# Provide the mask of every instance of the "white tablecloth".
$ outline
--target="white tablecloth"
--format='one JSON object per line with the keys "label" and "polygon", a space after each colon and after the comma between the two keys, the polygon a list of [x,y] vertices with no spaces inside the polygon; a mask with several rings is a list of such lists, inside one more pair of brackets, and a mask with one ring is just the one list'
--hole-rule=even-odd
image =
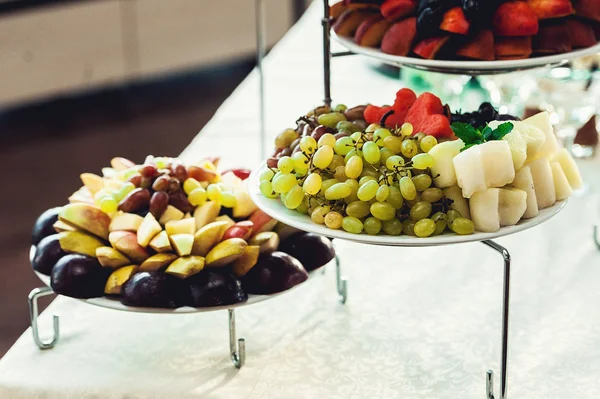
{"label": "white tablecloth", "polygon": [[[499,370],[502,262],[498,254],[479,243],[430,248],[385,248],[336,242],[349,280],[349,298],[345,307],[337,302],[333,271],[281,297],[237,311],[238,334],[247,340],[247,364],[239,371],[229,361],[226,311],[191,315],[156,315],[115,312],[60,296],[41,316],[42,327],[48,328],[53,312],[61,315],[61,340],[53,350],[39,351],[27,330],[0,362],[0,398],[224,398],[322,398],[483,399],[486,369]],[[598,217],[598,160],[581,162],[589,191],[573,199],[562,213],[537,228],[497,240],[511,251],[513,262],[510,336],[509,397],[534,399],[597,398],[600,388],[600,255],[591,238],[592,223]],[[315,4],[303,19],[270,54],[266,62],[267,84],[267,129],[270,135],[292,124],[299,114],[322,100],[319,7]],[[258,157],[257,76],[253,73],[233,94],[185,152],[186,158],[221,153],[227,166],[257,164]],[[400,83],[372,71],[372,63],[358,57],[333,60],[333,98],[347,104],[391,101]]]}

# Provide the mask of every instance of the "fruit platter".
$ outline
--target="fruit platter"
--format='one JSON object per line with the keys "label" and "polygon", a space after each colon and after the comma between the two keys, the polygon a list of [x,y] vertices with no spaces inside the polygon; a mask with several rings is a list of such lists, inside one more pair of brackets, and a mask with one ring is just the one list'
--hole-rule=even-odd
{"label": "fruit platter", "polygon": [[514,116],[500,114],[487,102],[474,112],[454,113],[433,94],[427,92],[417,95],[409,89],[400,89],[392,105],[378,106],[371,104],[349,108],[342,104],[332,107],[320,106],[299,117],[294,128],[288,128],[276,137],[274,154],[250,176],[250,195],[260,209],[274,218],[299,229],[338,238],[377,244],[421,246],[484,240],[521,231],[545,221],[560,211],[572,193],[583,186],[577,166],[566,149],[559,148],[548,113],[543,112],[522,120]]}
{"label": "fruit platter", "polygon": [[390,64],[442,72],[471,73],[494,73],[559,64],[567,60],[600,53],[600,0],[377,0],[343,0],[330,6],[333,36],[352,52],[373,57]]}
{"label": "fruit platter", "polygon": [[266,300],[301,285],[336,257],[330,239],[315,234],[302,232],[278,222],[257,208],[249,196],[246,180],[251,171],[243,169],[218,172],[216,158],[187,163],[175,158],[148,156],[143,164],[138,165],[125,158],[112,158],[110,167],[102,168],[102,175],[81,173],[82,187],[70,196],[68,204],[45,211],[38,219],[34,227],[30,257],[33,269],[43,282],[57,294],[80,299],[91,304],[119,310],[182,313],[230,309]]}

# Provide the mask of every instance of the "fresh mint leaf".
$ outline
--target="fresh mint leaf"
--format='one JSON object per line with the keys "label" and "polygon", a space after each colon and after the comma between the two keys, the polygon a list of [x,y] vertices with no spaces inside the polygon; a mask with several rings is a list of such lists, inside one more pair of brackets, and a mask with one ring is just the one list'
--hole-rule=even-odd
{"label": "fresh mint leaf", "polygon": [[491,132],[491,140],[501,140],[504,136],[508,134],[513,130],[514,126],[511,122],[506,122],[502,124],[501,124],[495,129]]}
{"label": "fresh mint leaf", "polygon": [[478,129],[467,123],[454,122],[451,127],[455,135],[463,141],[465,145],[474,144],[479,144],[483,142],[483,138],[482,134]]}
{"label": "fresh mint leaf", "polygon": [[491,139],[493,131],[489,126],[487,126],[483,129],[482,134],[483,138],[485,141],[489,141]]}

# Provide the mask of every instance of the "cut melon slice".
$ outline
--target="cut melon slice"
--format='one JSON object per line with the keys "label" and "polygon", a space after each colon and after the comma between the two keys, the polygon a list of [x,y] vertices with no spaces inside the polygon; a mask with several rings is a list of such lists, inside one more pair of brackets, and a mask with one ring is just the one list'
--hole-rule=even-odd
{"label": "cut melon slice", "polygon": [[524,123],[521,121],[512,121],[515,127],[527,145],[527,155],[530,159],[535,156],[545,143],[547,139],[545,133],[541,131],[538,127],[532,124]]}
{"label": "cut melon slice", "polygon": [[547,158],[541,158],[532,162],[528,165],[532,175],[537,202],[539,210],[552,206],[556,201],[556,195],[552,170],[550,163]]}
{"label": "cut melon slice", "polygon": [[525,191],[515,188],[504,188],[499,190],[499,203],[498,210],[500,226],[511,226],[517,224],[524,214],[527,207],[527,195]]}
{"label": "cut melon slice", "polygon": [[453,158],[460,153],[460,149],[464,147],[464,144],[462,140],[458,139],[458,140],[449,141],[438,144],[431,149],[428,153],[434,158],[435,164],[431,168],[432,176],[434,176],[434,184],[436,187],[443,188],[454,186],[457,184],[456,174],[453,162]]}
{"label": "cut melon slice", "polygon": [[454,186],[443,189],[443,193],[445,197],[453,201],[450,207],[458,211],[462,216],[470,219],[471,217],[468,204],[466,199],[462,195],[462,190],[457,186]]}
{"label": "cut melon slice", "polygon": [[499,230],[500,226],[500,219],[498,211],[499,205],[499,188],[491,188],[484,191],[474,193],[470,200],[470,204],[471,218],[477,231],[488,232],[495,232]]}
{"label": "cut melon slice", "polygon": [[538,208],[533,179],[529,166],[525,166],[516,173],[512,186],[518,189],[525,191],[527,195],[526,205],[527,205],[526,209],[522,217],[525,218],[532,218],[538,215],[539,212]]}
{"label": "cut melon slice", "polygon": [[559,150],[559,149],[553,127],[551,122],[549,113],[544,111],[534,115],[522,121],[523,124],[533,126],[540,130],[545,136],[545,140],[544,142],[535,154],[529,154],[528,160],[533,160],[544,157],[549,158]]}
{"label": "cut melon slice", "polygon": [[583,182],[577,165],[569,153],[566,148],[562,148],[553,156],[552,161],[559,163],[572,189],[575,190],[581,189],[583,186]]}
{"label": "cut melon slice", "polygon": [[563,170],[559,162],[552,162],[551,165],[553,175],[553,179],[555,187],[556,199],[558,201],[563,200],[567,198],[572,195],[573,191]]}
{"label": "cut melon slice", "polygon": [[504,136],[502,139],[508,142],[511,152],[515,171],[520,170],[527,158],[527,144],[524,140],[520,135],[518,131],[514,131]]}

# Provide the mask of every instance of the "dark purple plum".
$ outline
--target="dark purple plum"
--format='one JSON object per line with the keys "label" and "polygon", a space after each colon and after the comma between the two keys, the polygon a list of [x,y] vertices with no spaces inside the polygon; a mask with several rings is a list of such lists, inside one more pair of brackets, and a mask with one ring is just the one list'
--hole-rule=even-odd
{"label": "dark purple plum", "polygon": [[135,274],[132,278],[127,281],[122,288],[122,295],[121,302],[125,305],[143,307],[172,308],[183,306],[189,301],[189,291],[184,281],[178,278],[160,271],[154,271],[152,272],[143,272]]}
{"label": "dark purple plum", "polygon": [[190,289],[191,298],[189,305],[193,307],[204,307],[228,305],[243,302],[245,302],[248,298],[247,294],[242,290],[242,284],[236,277],[229,273],[217,272],[205,270],[186,279]]}
{"label": "dark purple plum", "polygon": [[335,257],[335,252],[332,244],[330,240],[323,236],[311,233],[305,233],[303,232],[292,235],[281,243],[278,250],[286,253],[299,260],[307,271],[311,271],[326,264]]}
{"label": "dark purple plum", "polygon": [[58,214],[62,207],[55,207],[47,210],[42,213],[37,219],[34,225],[32,233],[32,244],[36,245],[44,238],[57,232],[53,229],[53,225],[58,219]]}
{"label": "dark purple plum", "polygon": [[51,277],[51,288],[58,294],[76,298],[90,298],[99,297],[104,295],[104,287],[112,269],[102,267],[96,259],[85,255],[77,254],[70,254],[63,257],[57,262],[52,270]]}
{"label": "dark purple plum", "polygon": [[287,290],[307,280],[308,278],[308,273],[299,261],[295,258],[283,252],[276,251],[269,253],[261,254],[258,261],[242,279],[242,287],[247,293],[254,294],[273,294]]}
{"label": "dark purple plum", "polygon": [[37,245],[34,256],[31,262],[33,269],[45,275],[50,276],[54,266],[66,253],[61,248],[57,234],[53,234],[42,239]]}

